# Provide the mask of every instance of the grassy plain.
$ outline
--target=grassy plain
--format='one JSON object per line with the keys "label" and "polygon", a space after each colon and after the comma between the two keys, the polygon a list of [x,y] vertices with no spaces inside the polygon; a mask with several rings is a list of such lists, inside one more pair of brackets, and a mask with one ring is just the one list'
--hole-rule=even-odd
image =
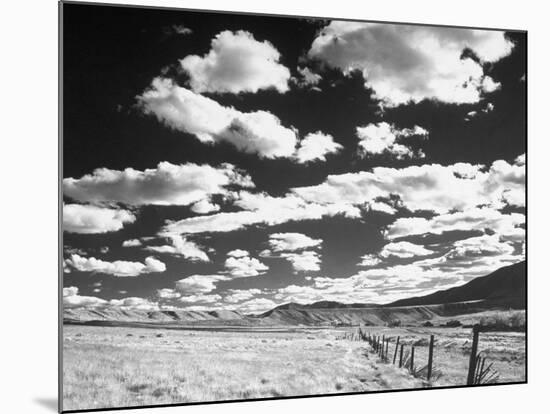
{"label": "grassy plain", "polygon": [[[348,328],[248,328],[179,330],[120,327],[104,327],[64,325],[63,410],[228,400],[400,389],[407,389],[449,385],[463,385],[466,375],[471,330],[459,328],[403,328],[369,327],[370,332],[393,337],[401,335],[401,341],[409,345],[415,343],[417,366],[427,359],[427,339],[430,333],[436,334],[435,368],[443,374],[430,384],[421,378],[414,378],[405,370],[381,362],[365,342],[343,339]],[[500,382],[515,382],[525,380],[525,335],[518,333],[491,332],[481,335],[480,351],[486,352],[500,374]]]}

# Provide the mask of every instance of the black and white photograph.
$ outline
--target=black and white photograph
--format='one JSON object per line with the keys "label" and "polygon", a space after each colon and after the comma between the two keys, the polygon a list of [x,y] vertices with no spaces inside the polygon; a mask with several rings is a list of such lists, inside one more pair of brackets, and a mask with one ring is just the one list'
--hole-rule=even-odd
{"label": "black and white photograph", "polygon": [[61,2],[59,18],[60,54],[59,224],[60,408],[62,412],[433,389],[527,383],[526,167],[527,163],[527,32],[515,29],[466,27],[300,16]]}

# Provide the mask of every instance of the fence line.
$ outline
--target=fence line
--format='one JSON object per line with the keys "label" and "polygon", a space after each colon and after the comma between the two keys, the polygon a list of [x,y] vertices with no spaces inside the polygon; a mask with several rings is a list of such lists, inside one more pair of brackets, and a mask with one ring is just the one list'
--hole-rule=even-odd
{"label": "fence line", "polygon": [[[406,368],[409,373],[416,377],[424,377],[428,381],[432,381],[441,375],[441,372],[434,369],[434,361],[435,335],[430,335],[428,350],[428,360],[426,365],[417,369],[415,365],[415,344],[411,345],[406,355],[405,352],[405,345],[402,341],[400,336],[393,338],[388,337],[384,334],[380,335],[366,331],[359,327],[355,333],[345,334],[343,338],[354,340],[363,341],[367,342],[382,361],[396,365],[400,368]],[[475,385],[486,384],[497,381],[499,377],[498,372],[494,370],[492,363],[486,364],[487,358],[478,352],[480,325],[474,325],[473,330],[473,336],[466,385]],[[393,358],[390,358],[390,342],[395,343],[395,347],[393,353]],[[395,338],[395,342],[390,341]]]}

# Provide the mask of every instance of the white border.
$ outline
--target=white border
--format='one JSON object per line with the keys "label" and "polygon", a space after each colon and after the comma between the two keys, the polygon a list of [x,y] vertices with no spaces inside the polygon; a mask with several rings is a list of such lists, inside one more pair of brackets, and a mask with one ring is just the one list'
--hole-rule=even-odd
{"label": "white border", "polygon": [[[0,376],[2,383],[0,405],[2,412],[53,413],[57,391],[57,73],[57,4],[55,0],[11,0],[1,4],[0,47],[2,146],[0,151],[2,232],[2,328]],[[527,29],[529,33],[529,379],[529,385],[505,386],[475,389],[444,390],[246,403],[124,411],[128,413],[237,413],[244,414],[292,412],[340,412],[344,411],[424,413],[438,411],[453,413],[492,411],[500,413],[537,412],[545,411],[550,365],[546,347],[549,342],[547,295],[550,290],[546,261],[548,218],[548,133],[545,127],[548,119],[548,65],[549,14],[542,2],[527,2],[463,0],[453,2],[420,0],[391,0],[364,2],[353,0],[339,0],[334,2],[281,0],[275,2],[203,0],[134,0],[133,4],[301,15],[308,15],[423,23]]]}

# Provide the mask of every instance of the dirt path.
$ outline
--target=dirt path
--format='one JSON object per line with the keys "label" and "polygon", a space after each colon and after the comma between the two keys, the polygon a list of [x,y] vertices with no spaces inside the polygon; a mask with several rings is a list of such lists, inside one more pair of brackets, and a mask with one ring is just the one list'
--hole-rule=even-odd
{"label": "dirt path", "polygon": [[369,346],[366,343],[350,342],[345,343],[346,350],[342,359],[342,363],[352,379],[354,379],[361,383],[363,391],[371,391],[393,389],[423,388],[427,386],[426,382],[420,379],[415,378],[404,369],[399,368],[381,361],[377,355],[371,351]]}

